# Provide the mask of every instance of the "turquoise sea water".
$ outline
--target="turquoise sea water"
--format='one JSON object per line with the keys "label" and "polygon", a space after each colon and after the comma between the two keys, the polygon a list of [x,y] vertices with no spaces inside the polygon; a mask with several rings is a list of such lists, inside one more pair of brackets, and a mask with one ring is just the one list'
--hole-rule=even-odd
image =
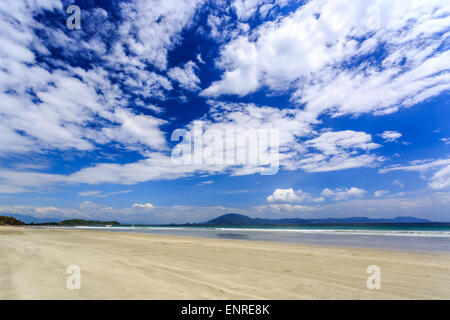
{"label": "turquoise sea water", "polygon": [[400,250],[415,251],[441,252],[450,253],[450,223],[441,223],[437,224],[349,224],[305,225],[261,226],[201,226],[197,225],[181,226],[130,226],[108,227],[74,227],[80,229],[99,230],[103,231],[157,234],[193,237],[258,241],[272,241],[333,246],[345,246]]}

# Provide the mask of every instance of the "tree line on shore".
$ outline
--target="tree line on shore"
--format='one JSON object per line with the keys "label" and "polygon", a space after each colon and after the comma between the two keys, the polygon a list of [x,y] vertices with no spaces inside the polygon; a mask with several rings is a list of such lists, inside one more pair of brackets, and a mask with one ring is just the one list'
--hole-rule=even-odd
{"label": "tree line on shore", "polygon": [[13,217],[9,216],[0,216],[0,225],[33,225],[56,226],[103,226],[107,225],[116,226],[120,225],[120,223],[116,221],[100,221],[77,219],[73,219],[57,222],[35,223],[31,223],[27,224]]}
{"label": "tree line on shore", "polygon": [[25,223],[13,217],[7,216],[0,216],[0,225],[24,225]]}

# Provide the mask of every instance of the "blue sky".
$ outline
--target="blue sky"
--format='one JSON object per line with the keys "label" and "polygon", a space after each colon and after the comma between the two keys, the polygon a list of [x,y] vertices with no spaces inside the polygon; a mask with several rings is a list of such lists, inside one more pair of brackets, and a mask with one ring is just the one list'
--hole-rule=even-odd
{"label": "blue sky", "polygon": [[[17,214],[52,219],[78,218],[115,220],[132,223],[200,222],[230,212],[270,218],[303,217],[309,218],[363,216],[375,217],[416,216],[438,221],[450,221],[450,121],[449,102],[450,74],[450,5],[445,1],[341,1],[241,0],[217,1],[186,0],[74,1],[38,0],[0,3],[0,132],[2,139],[0,154],[0,214]],[[171,141],[172,133],[179,128],[191,134],[200,120],[204,132],[232,130],[241,136],[247,130],[278,130],[279,165],[276,174],[261,174],[263,166],[244,163],[222,164],[200,163],[176,164],[171,156],[179,141]],[[74,3],[81,9],[80,29],[69,29],[66,23],[71,14],[65,10]]]}

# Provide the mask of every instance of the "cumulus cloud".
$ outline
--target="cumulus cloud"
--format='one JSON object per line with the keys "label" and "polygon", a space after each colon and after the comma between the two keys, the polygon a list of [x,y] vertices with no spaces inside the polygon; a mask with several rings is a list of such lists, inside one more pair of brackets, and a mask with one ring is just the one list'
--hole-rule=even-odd
{"label": "cumulus cloud", "polygon": [[212,207],[194,206],[169,206],[165,207],[140,205],[121,208],[98,204],[86,201],[71,207],[9,205],[0,205],[0,214],[7,215],[22,215],[59,220],[77,218],[96,220],[116,220],[123,223],[162,224],[204,222],[224,214],[232,212],[248,215],[252,217],[273,218],[319,218],[360,216],[362,212],[367,212],[369,217],[386,218],[392,218],[397,216],[408,215],[431,219],[435,221],[448,221],[448,204],[450,200],[450,193],[439,192],[433,194],[417,196],[399,196],[384,198],[360,199],[350,199],[324,205],[306,205],[287,203],[260,205],[245,210],[237,208],[216,206]]}
{"label": "cumulus cloud", "polygon": [[385,142],[397,142],[397,141],[402,135],[402,134],[396,131],[385,131],[379,136],[385,140]]}
{"label": "cumulus cloud", "polygon": [[[295,190],[291,188],[285,189],[277,188],[271,195],[267,197],[267,202],[282,203],[294,203],[311,202],[315,202],[317,203],[322,202],[325,200],[323,197],[319,197],[315,198],[308,193],[301,190],[302,189]],[[305,209],[311,207],[304,206]],[[273,206],[274,208],[277,206]]]}
{"label": "cumulus cloud", "polygon": [[291,188],[287,189],[276,189],[273,193],[273,194],[267,197],[267,201],[270,202],[302,202],[308,199],[310,199],[310,195],[309,194],[304,192],[300,189],[295,191]]}
{"label": "cumulus cloud", "polygon": [[374,192],[374,196],[377,197],[381,197],[389,193],[389,191],[387,190],[378,190]]}
{"label": "cumulus cloud", "polygon": [[154,206],[149,203],[137,203],[129,207],[114,207],[86,201],[70,207],[36,206],[12,205],[0,205],[0,214],[21,215],[58,220],[78,218],[90,220],[96,220],[109,221],[114,220],[122,223],[139,224],[159,224],[205,222],[216,217],[229,212],[246,213],[239,208],[216,206],[165,206],[167,207]]}
{"label": "cumulus cloud", "polygon": [[331,132],[326,132],[322,134],[318,137],[307,141],[306,145],[314,148],[321,151],[325,154],[330,155],[334,155],[339,153],[343,150],[347,149],[351,149],[372,150],[381,147],[381,146],[372,142],[371,135],[363,132],[358,132],[350,130],[345,131]]}
{"label": "cumulus cloud", "polygon": [[199,85],[201,81],[195,73],[196,65],[193,61],[189,61],[182,68],[178,67],[171,68],[168,72],[168,76],[173,80],[179,83],[180,87],[186,90],[191,91],[195,91],[200,89]]}
{"label": "cumulus cloud", "polygon": [[[449,89],[449,52],[437,50],[448,37],[449,6],[438,0],[418,3],[398,1],[369,1],[354,3],[354,1],[320,0],[308,2],[286,17],[265,23],[250,34],[237,37],[224,46],[217,64],[224,72],[221,79],[212,83],[202,94],[209,96],[219,96],[225,94],[246,95],[264,86],[274,91],[293,91],[292,100],[305,105],[306,110],[316,115],[331,111],[335,116],[371,112],[378,114],[392,113],[402,106],[409,107]],[[380,62],[374,59],[373,55],[382,46],[387,52]],[[353,63],[363,57],[363,62],[349,69],[343,68],[343,64]]]}
{"label": "cumulus cloud", "polygon": [[[366,192],[365,190],[354,187],[349,188],[340,188],[333,190],[326,188],[321,192],[322,197],[313,198],[309,193],[305,192],[300,189],[295,191],[291,188],[285,189],[276,189],[271,195],[267,197],[267,202],[293,203],[310,202],[321,202],[325,200],[324,196],[325,197],[332,198],[335,200],[344,200],[352,198],[359,198],[363,196]],[[380,196],[388,192],[382,190],[376,192],[376,196]]]}

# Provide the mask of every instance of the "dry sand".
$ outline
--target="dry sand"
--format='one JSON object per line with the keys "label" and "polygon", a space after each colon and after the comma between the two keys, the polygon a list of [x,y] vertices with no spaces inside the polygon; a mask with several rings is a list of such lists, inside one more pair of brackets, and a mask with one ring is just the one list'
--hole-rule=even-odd
{"label": "dry sand", "polygon": [[[218,240],[141,234],[55,229],[42,230],[7,227],[0,227],[0,299],[439,299],[450,299],[450,254],[430,254],[364,249],[231,240]],[[378,265],[381,269],[381,290],[369,290],[366,286],[367,275],[366,270],[369,265]],[[66,286],[68,265],[78,265],[81,269],[81,290],[69,290]]]}

